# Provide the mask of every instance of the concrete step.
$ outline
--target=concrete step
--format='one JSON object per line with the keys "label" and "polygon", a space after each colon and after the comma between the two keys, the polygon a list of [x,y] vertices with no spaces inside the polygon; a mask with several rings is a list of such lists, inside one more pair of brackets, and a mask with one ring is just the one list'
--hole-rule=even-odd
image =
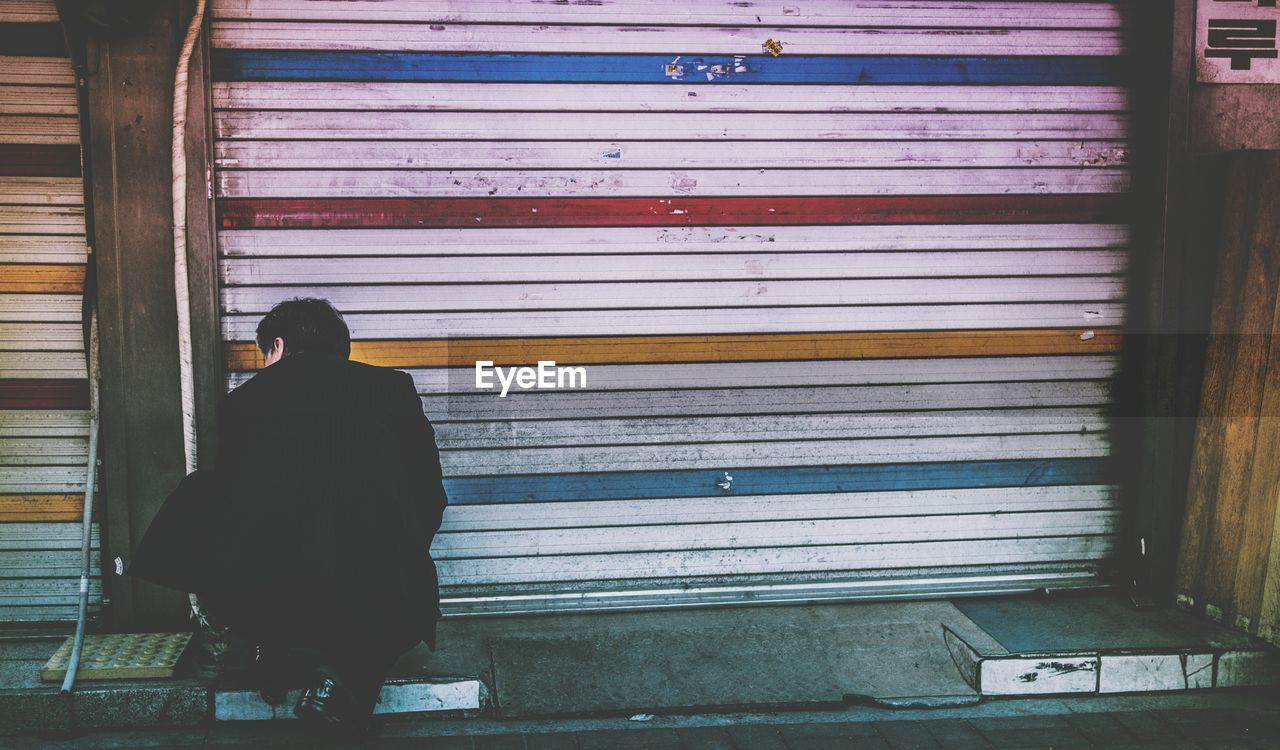
{"label": "concrete step", "polygon": [[[478,715],[488,706],[488,690],[479,679],[463,679],[422,677],[389,679],[384,685],[374,713],[379,715],[410,714],[448,715],[452,717],[469,717]],[[291,691],[283,702],[274,707],[264,702],[255,689],[219,689],[214,692],[213,701],[214,719],[220,721],[295,720],[292,709],[300,695],[300,690]]]}
{"label": "concrete step", "polygon": [[981,638],[943,626],[945,643],[962,677],[982,697],[1167,692],[1189,690],[1280,685],[1280,652],[1259,639],[1174,609],[1136,610],[1120,597],[1077,597],[955,601],[986,637]]}

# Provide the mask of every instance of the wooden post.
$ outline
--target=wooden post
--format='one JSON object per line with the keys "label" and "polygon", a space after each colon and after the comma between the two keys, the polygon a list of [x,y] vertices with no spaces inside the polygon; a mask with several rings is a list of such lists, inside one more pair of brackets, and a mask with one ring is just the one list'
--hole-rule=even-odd
{"label": "wooden post", "polygon": [[1225,623],[1280,644],[1280,458],[1280,152],[1238,152],[1228,157],[1225,202],[1218,244],[1218,264],[1203,385],[1177,576],[1179,602]]}
{"label": "wooden post", "polygon": [[[115,32],[109,40],[90,41],[88,78],[95,228],[101,331],[103,451],[106,512],[103,557],[128,559],[164,499],[184,475],[178,375],[176,316],[173,281],[171,172],[172,88],[176,58],[190,7],[156,4],[142,27]],[[187,149],[199,199],[190,206],[193,307],[201,330],[217,323],[209,317],[210,302],[216,294],[210,265],[212,236],[205,182],[208,113],[203,58],[197,57],[197,89]],[[120,628],[180,626],[187,621],[186,595],[125,577],[109,576],[112,624]],[[197,332],[197,341],[206,340],[204,350],[197,349],[197,367],[209,360],[207,337]],[[207,391],[201,407],[209,412]]]}

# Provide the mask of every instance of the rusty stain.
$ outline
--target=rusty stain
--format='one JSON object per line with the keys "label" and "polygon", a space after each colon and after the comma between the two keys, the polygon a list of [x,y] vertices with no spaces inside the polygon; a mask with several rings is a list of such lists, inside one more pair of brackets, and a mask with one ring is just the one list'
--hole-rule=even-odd
{"label": "rusty stain", "polygon": [[1076,663],[1054,662],[1041,662],[1036,665],[1037,670],[1047,670],[1059,675],[1085,671],[1093,671],[1093,664],[1087,661]]}
{"label": "rusty stain", "polygon": [[677,56],[672,62],[665,65],[664,68],[664,74],[668,77],[676,79],[683,78],[684,72],[684,66],[678,64],[681,56]]}

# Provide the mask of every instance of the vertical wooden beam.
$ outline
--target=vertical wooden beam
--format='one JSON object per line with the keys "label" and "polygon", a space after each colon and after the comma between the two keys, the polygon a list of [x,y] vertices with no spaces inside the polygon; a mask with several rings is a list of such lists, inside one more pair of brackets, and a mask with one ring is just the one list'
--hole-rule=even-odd
{"label": "vertical wooden beam", "polygon": [[[106,502],[105,557],[129,557],[163,500],[184,474],[178,376],[176,317],[173,280],[171,175],[172,81],[186,13],[179,4],[158,4],[140,27],[115,33],[109,41],[92,41],[89,53],[89,86],[95,231],[98,269],[101,340],[104,483]],[[155,627],[186,622],[185,595],[128,578],[112,577],[110,589],[112,620],[117,627]]]}
{"label": "vertical wooden beam", "polygon": [[1280,507],[1280,152],[1238,152],[1230,156],[1223,219],[1216,247],[1219,265],[1213,303],[1210,336],[1176,584],[1183,603],[1238,628],[1276,639],[1277,633],[1275,590],[1280,584],[1274,574]]}
{"label": "vertical wooden beam", "polygon": [[1116,454],[1123,490],[1122,575],[1135,604],[1151,605],[1172,602],[1172,575],[1182,510],[1177,447],[1181,435],[1194,427],[1190,415],[1179,416],[1178,394],[1183,348],[1180,284],[1183,271],[1185,198],[1185,150],[1194,0],[1178,0],[1174,4],[1134,3],[1130,49],[1135,68],[1133,154],[1135,206],[1130,273],[1129,347],[1123,357],[1114,423],[1117,439]]}

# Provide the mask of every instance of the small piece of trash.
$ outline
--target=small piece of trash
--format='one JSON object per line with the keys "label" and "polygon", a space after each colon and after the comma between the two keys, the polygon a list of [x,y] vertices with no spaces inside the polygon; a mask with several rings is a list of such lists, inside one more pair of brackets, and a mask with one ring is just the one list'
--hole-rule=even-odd
{"label": "small piece of trash", "polygon": [[1079,338],[1083,341],[1089,340],[1095,337],[1095,333],[1092,331],[1086,331],[1081,334]]}
{"label": "small piece of trash", "polygon": [[123,575],[123,571],[124,567],[122,558],[118,556],[114,558],[114,570],[116,575]]}
{"label": "small piece of trash", "polygon": [[655,718],[654,714],[643,713],[634,715],[629,718],[630,721],[645,722],[650,721]]}

